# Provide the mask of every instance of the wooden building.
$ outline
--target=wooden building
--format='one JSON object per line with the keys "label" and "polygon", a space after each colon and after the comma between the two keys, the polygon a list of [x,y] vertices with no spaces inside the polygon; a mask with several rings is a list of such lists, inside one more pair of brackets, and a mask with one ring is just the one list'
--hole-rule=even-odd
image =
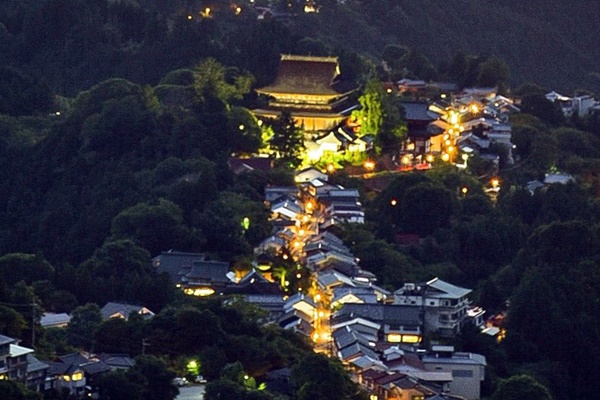
{"label": "wooden building", "polygon": [[280,63],[277,76],[274,83],[256,90],[258,94],[268,96],[269,100],[268,108],[256,109],[252,112],[259,118],[277,118],[282,111],[289,111],[299,127],[306,131],[322,131],[334,128],[346,119],[352,110],[357,107],[357,102],[350,99],[350,95],[358,89],[355,85],[344,82],[339,79],[340,73],[338,57],[326,57],[287,55],[281,55]]}

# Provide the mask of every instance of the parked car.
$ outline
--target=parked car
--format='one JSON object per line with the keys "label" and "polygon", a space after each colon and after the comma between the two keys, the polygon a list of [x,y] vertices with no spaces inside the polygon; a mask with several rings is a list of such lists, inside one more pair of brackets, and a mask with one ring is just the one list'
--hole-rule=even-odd
{"label": "parked car", "polygon": [[188,385],[188,382],[186,378],[184,377],[177,377],[175,378],[174,378],[173,382],[176,386],[180,386],[179,387]]}

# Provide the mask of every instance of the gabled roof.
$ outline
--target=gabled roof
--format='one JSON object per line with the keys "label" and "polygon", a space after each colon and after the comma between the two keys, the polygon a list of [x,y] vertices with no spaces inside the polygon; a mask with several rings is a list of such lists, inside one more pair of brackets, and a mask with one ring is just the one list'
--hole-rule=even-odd
{"label": "gabled roof", "polygon": [[129,355],[125,354],[108,354],[104,353],[98,355],[98,358],[111,368],[116,369],[128,369],[134,366],[135,362]]}
{"label": "gabled roof", "polygon": [[39,360],[34,356],[31,354],[27,354],[27,373],[31,373],[43,370],[45,370],[49,369],[49,365]]}
{"label": "gabled roof", "polygon": [[29,348],[24,347],[14,344],[10,344],[9,356],[14,358],[15,357],[19,357],[25,355],[30,354],[34,352],[34,350]]}
{"label": "gabled roof", "polygon": [[302,210],[295,200],[285,197],[272,205],[271,210],[273,212],[277,212],[281,214],[290,215],[288,216],[300,214]]}
{"label": "gabled roof", "polygon": [[265,188],[265,201],[272,202],[283,196],[287,196],[294,197],[298,190],[296,187],[290,186],[271,186]]}
{"label": "gabled roof", "polygon": [[[458,298],[463,297],[469,294],[472,290],[456,286],[442,280],[438,278],[434,278],[426,283],[427,286],[436,290],[445,295],[447,295],[443,297],[447,297]],[[428,295],[430,295],[432,291],[428,291]]]}
{"label": "gabled roof", "polygon": [[437,114],[429,110],[429,104],[426,102],[402,102],[401,105],[405,111],[405,119],[410,122],[411,121],[422,121],[429,122],[437,119]]}
{"label": "gabled roof", "polygon": [[90,362],[89,361],[89,359],[78,353],[73,353],[59,357],[59,361],[65,364],[72,365],[76,365],[78,366],[82,364]]}
{"label": "gabled roof", "polygon": [[16,339],[6,336],[0,334],[0,345],[3,345],[17,342],[17,339]]}
{"label": "gabled roof", "polygon": [[333,285],[341,285],[354,286],[354,284],[350,278],[343,274],[333,270],[329,270],[322,273],[318,273],[317,278],[317,282],[321,287],[325,288],[329,287]]}
{"label": "gabled roof", "polygon": [[404,353],[401,357],[391,360],[384,362],[387,367],[391,370],[400,371],[406,373],[411,373],[418,371],[425,371],[425,366],[421,359],[415,354],[409,353]]}
{"label": "gabled roof", "polygon": [[227,275],[229,271],[229,265],[227,262],[211,261],[194,261],[190,271],[184,271],[183,275],[189,280],[202,280],[208,283],[227,283],[231,282]]}
{"label": "gabled roof", "polygon": [[555,91],[551,91],[551,92],[545,94],[546,99],[547,99],[550,101],[567,101],[571,100],[571,98],[560,94]]}
{"label": "gabled roof", "polygon": [[115,317],[128,319],[132,313],[137,313],[146,317],[150,317],[154,315],[154,313],[142,306],[128,304],[115,302],[109,302],[100,310],[102,315],[104,319],[114,318]]}
{"label": "gabled roof", "polygon": [[65,313],[57,313],[59,314],[51,313],[44,313],[40,320],[41,327],[48,327],[66,325],[70,322],[71,317]]}
{"label": "gabled roof", "polygon": [[382,362],[375,358],[370,357],[365,355],[357,358],[351,361],[351,364],[358,368],[362,370],[366,368],[378,368],[382,371],[387,370],[385,366]]}
{"label": "gabled roof", "polygon": [[379,385],[383,385],[382,386],[405,378],[406,376],[405,374],[398,372],[394,372],[378,378],[374,381]]}
{"label": "gabled roof", "polygon": [[373,381],[388,375],[388,372],[380,370],[380,369],[373,368],[369,368],[367,369],[362,371],[361,375],[362,375],[363,379]]}
{"label": "gabled roof", "polygon": [[258,93],[271,94],[295,94],[316,95],[337,96],[348,93],[356,89],[354,86],[336,80],[340,74],[338,61],[337,57],[322,57],[290,55],[281,55],[277,76],[273,83],[257,90]]}
{"label": "gabled roof", "polygon": [[272,165],[272,159],[264,157],[238,158],[240,157],[230,157],[228,161],[228,165],[230,169],[234,174],[238,175],[242,173],[257,170],[267,172],[271,169]]}
{"label": "gabled roof", "polygon": [[377,353],[371,349],[371,348],[360,343],[357,342],[337,351],[340,358],[346,361],[357,358],[363,356],[367,356],[376,360],[378,357]]}
{"label": "gabled roof", "polygon": [[355,343],[358,343],[364,346],[371,347],[370,339],[358,332],[354,330],[347,326],[336,330],[332,333],[332,337],[338,349],[342,349]]}
{"label": "gabled roof", "polygon": [[314,302],[310,297],[305,295],[301,293],[297,293],[289,298],[286,302],[285,305],[285,309],[288,310],[291,308],[295,308],[296,305],[301,303],[305,303],[311,308],[316,308],[316,304]]}
{"label": "gabled roof", "polygon": [[70,374],[77,371],[83,371],[79,364],[75,364],[60,362],[48,362],[48,375],[52,376],[55,375],[65,375]]}
{"label": "gabled roof", "polygon": [[[374,289],[366,287],[338,287],[333,289],[333,296],[332,303],[338,302],[343,299],[349,296],[353,296],[360,300],[356,302],[359,303],[376,304],[380,296],[376,293]],[[343,302],[348,304],[348,301]]]}
{"label": "gabled roof", "polygon": [[187,268],[191,268],[193,262],[206,259],[206,255],[201,253],[189,253],[170,250],[160,254],[152,259],[152,265],[156,267],[156,270],[159,274],[164,272],[168,273],[173,282],[179,282],[180,278],[179,272],[187,267]]}
{"label": "gabled roof", "polygon": [[109,372],[111,371],[111,367],[104,362],[102,361],[92,361],[85,364],[82,364],[81,367],[87,375],[96,375]]}
{"label": "gabled roof", "polygon": [[408,326],[420,325],[421,321],[421,311],[419,307],[390,304],[356,304],[350,303],[344,305],[335,315],[344,315],[359,316],[366,319],[384,324]]}
{"label": "gabled roof", "polygon": [[307,182],[317,178],[327,181],[328,179],[328,175],[320,171],[316,168],[311,166],[295,173],[295,182]]}
{"label": "gabled roof", "polygon": [[254,269],[246,274],[237,284],[229,286],[226,291],[228,293],[264,295],[268,294],[282,296],[283,294],[279,285],[276,283],[269,281]]}

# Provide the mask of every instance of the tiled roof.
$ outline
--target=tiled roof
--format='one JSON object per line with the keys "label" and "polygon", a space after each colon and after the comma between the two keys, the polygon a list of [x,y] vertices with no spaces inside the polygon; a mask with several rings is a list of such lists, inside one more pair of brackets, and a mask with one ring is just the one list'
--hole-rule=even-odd
{"label": "tiled roof", "polygon": [[401,105],[405,111],[405,119],[408,121],[432,121],[436,119],[433,114],[429,111],[429,107],[428,103],[424,102],[402,102]]}
{"label": "tiled roof", "polygon": [[104,373],[109,372],[111,371],[111,367],[104,362],[102,361],[92,361],[94,362],[89,362],[85,364],[82,364],[81,367],[85,372],[86,374],[91,375],[95,375]]}
{"label": "tiled roof", "polygon": [[39,360],[34,356],[31,354],[27,354],[27,372],[30,373],[42,370],[48,369],[49,365]]}
{"label": "tiled roof", "polygon": [[152,259],[152,264],[156,266],[156,270],[159,274],[164,272],[168,273],[173,282],[179,282],[180,278],[179,273],[182,269],[191,267],[194,261],[203,260],[205,259],[206,255],[201,253],[189,253],[174,251],[171,250],[160,254],[160,255]]}
{"label": "tiled roof", "polygon": [[0,345],[8,344],[16,342],[16,339],[6,336],[0,334]]}
{"label": "tiled roof", "polygon": [[[472,290],[456,286],[442,280],[438,278],[434,278],[426,283],[429,288],[435,289],[447,295],[446,297],[451,296],[449,297],[458,298],[463,297],[470,293]],[[428,295],[431,293],[428,291]]]}
{"label": "tiled roof", "polygon": [[133,367],[135,364],[134,360],[127,354],[101,354],[97,357],[111,368],[115,368],[126,369]]}
{"label": "tiled roof", "polygon": [[[126,304],[125,303],[109,302],[100,310],[102,315],[104,319],[110,318],[116,314],[120,314],[127,319],[132,313],[138,313],[145,308],[142,306]],[[154,315],[154,313],[150,312],[149,315]]]}
{"label": "tiled roof", "polygon": [[230,281],[226,275],[229,270],[229,265],[227,262],[207,261],[194,261],[191,270],[185,274],[186,278],[191,279],[201,279],[216,283],[229,283]]}
{"label": "tiled roof", "polygon": [[65,325],[69,323],[71,318],[68,314],[64,313],[60,313],[56,314],[52,313],[44,313],[40,320],[41,327],[45,327],[59,325]]}
{"label": "tiled roof", "polygon": [[369,320],[386,324],[403,325],[419,325],[421,322],[421,311],[418,307],[401,305],[381,304],[345,304],[335,315],[348,315],[359,316]]}
{"label": "tiled roof", "polygon": [[350,92],[356,88],[343,83],[334,81],[338,75],[338,61],[336,57],[315,57],[282,55],[280,62],[276,80],[270,85],[256,90],[260,93],[280,93],[318,95],[331,95],[335,96]]}
{"label": "tiled roof", "polygon": [[75,365],[80,366],[78,365],[83,364],[89,362],[88,358],[87,358],[82,355],[78,353],[72,353],[67,355],[59,357],[60,362],[70,365]]}

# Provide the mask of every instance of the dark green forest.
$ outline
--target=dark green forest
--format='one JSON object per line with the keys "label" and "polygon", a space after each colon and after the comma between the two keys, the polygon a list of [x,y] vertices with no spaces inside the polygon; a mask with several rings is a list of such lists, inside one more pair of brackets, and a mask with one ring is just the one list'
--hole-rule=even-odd
{"label": "dark green forest", "polygon": [[[342,399],[359,399],[340,366],[326,362],[297,337],[273,327],[260,327],[262,313],[246,304],[184,298],[165,276],[157,276],[148,260],[166,249],[203,252],[237,266],[252,260],[253,248],[272,231],[263,199],[266,185],[293,185],[292,173],[284,168],[235,176],[226,165],[231,153],[253,153],[263,144],[259,125],[248,110],[258,101],[250,90],[273,79],[280,52],[339,56],[344,78],[362,83],[378,72],[380,78],[412,77],[457,81],[460,85],[487,84],[485,70],[494,69],[494,81],[522,95],[523,113],[511,117],[517,164],[500,169],[502,190],[493,202],[485,193],[485,161],[474,159],[466,173],[441,165],[428,172],[400,175],[378,194],[363,182],[339,173],[333,181],[360,190],[368,219],[364,226],[347,226],[336,232],[361,260],[361,267],[376,274],[382,287],[393,290],[403,283],[438,277],[475,290],[474,300],[490,313],[507,310],[506,337],[501,343],[467,330],[455,346],[486,355],[489,364],[482,394],[498,398],[531,375],[557,399],[594,399],[600,388],[593,372],[600,359],[600,201],[600,122],[598,117],[565,119],[542,95],[545,89],[523,82],[530,81],[551,89],[600,91],[600,47],[595,39],[600,6],[596,1],[477,1],[347,0],[345,4],[322,0],[320,12],[279,20],[257,20],[257,13],[245,2],[239,16],[223,1],[4,0],[0,8],[0,228],[0,330],[30,346],[35,335],[36,354],[48,358],[80,348],[151,356],[129,375],[109,376],[101,386],[107,399],[115,382],[128,383],[128,395],[139,392],[150,375],[168,383],[172,377],[161,361],[179,371],[191,356],[201,361],[203,374],[213,383],[206,400],[228,393],[233,398],[271,399],[272,395],[246,383],[243,375],[259,376],[271,368],[293,366],[295,400],[314,398],[317,384],[327,377]],[[97,306],[115,300],[143,304],[158,313],[152,321],[99,321]],[[44,311],[70,312],[78,317],[67,331],[46,331],[31,322]],[[572,173],[577,181],[529,193],[525,183],[556,170]],[[424,239],[419,246],[401,247],[395,242],[397,232],[417,233]],[[181,336],[190,325],[208,327]],[[206,7],[213,9],[211,18],[198,14]],[[239,223],[244,217],[252,222],[247,230]],[[390,71],[380,69],[381,59],[389,63]],[[292,10],[300,10],[303,2],[292,2]],[[154,344],[143,349],[144,338]]]}
{"label": "dark green forest", "polygon": [[[236,16],[227,0],[136,1],[26,0],[6,0],[0,8],[0,66],[14,68],[30,80],[48,87],[55,94],[71,96],[108,78],[120,77],[141,84],[155,85],[169,71],[193,65],[203,57],[214,57],[226,65],[234,65],[249,70],[261,85],[271,80],[280,53],[329,54],[340,56],[344,73],[355,79],[364,69],[366,64],[376,63],[387,45],[405,46],[431,62],[426,70],[408,69],[426,79],[448,79],[451,61],[458,54],[484,57],[499,56],[510,66],[512,86],[531,81],[556,90],[570,92],[580,88],[600,92],[600,72],[597,62],[600,57],[596,28],[600,13],[600,5],[594,0],[558,1],[531,1],[503,0],[494,2],[457,0],[444,1],[426,0],[349,0],[341,4],[333,0],[321,0],[319,13],[303,14],[303,1],[271,2],[275,6],[289,3],[296,17],[278,22],[271,20],[257,21],[257,13],[249,1],[240,1],[241,13]],[[212,18],[202,18],[199,11],[212,7]],[[256,5],[266,5],[266,1],[257,0]]]}

